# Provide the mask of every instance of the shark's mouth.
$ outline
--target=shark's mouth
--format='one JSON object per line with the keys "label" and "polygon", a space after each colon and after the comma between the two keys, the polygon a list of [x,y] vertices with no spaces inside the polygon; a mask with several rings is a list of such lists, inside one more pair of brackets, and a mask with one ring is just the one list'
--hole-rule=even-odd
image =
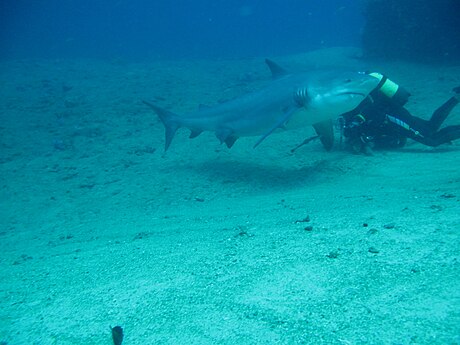
{"label": "shark's mouth", "polygon": [[365,94],[363,93],[358,92],[354,92],[348,91],[350,92],[341,92],[337,94],[340,95],[358,95],[364,97],[365,97]]}

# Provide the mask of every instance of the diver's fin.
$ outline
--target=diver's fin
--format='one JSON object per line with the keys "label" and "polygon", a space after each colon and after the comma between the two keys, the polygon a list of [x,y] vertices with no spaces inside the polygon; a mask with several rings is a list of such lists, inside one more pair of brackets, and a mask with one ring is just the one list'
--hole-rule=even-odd
{"label": "diver's fin", "polygon": [[143,100],[143,103],[147,105],[154,110],[154,111],[158,116],[164,125],[165,127],[165,152],[168,149],[177,130],[180,126],[177,120],[178,116],[175,114],[162,108],[157,106],[154,104],[147,101]]}
{"label": "diver's fin", "polygon": [[272,78],[275,79],[282,77],[289,74],[286,70],[273,61],[269,59],[265,59],[265,62],[268,66],[272,74]]}
{"label": "diver's fin", "polygon": [[292,109],[286,112],[278,123],[275,124],[267,133],[260,137],[253,147],[254,148],[256,148],[260,143],[277,129],[280,128],[282,128],[284,125],[290,118],[298,109],[299,108],[292,108]]}
{"label": "diver's fin", "polygon": [[319,137],[320,140],[326,150],[329,151],[332,149],[334,142],[334,136],[333,125],[332,120],[325,120],[327,121],[320,122],[313,125],[314,128]]}

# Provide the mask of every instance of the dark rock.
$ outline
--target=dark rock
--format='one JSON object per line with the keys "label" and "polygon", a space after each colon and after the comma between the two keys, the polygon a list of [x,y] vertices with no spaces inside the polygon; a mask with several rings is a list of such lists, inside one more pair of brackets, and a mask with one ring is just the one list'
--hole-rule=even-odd
{"label": "dark rock", "polygon": [[295,223],[295,224],[305,222],[310,222],[310,217],[307,215],[304,219],[300,220],[296,220]]}
{"label": "dark rock", "polygon": [[337,251],[331,251],[330,253],[326,255],[327,257],[331,259],[335,259],[338,258],[339,254],[339,252]]}
{"label": "dark rock", "polygon": [[447,199],[455,198],[456,196],[456,195],[449,193],[445,193],[439,196],[442,198]]}
{"label": "dark rock", "polygon": [[367,0],[364,5],[364,14],[366,22],[363,31],[363,46],[365,56],[386,59],[403,59],[415,61],[456,61],[460,56],[460,43],[458,39],[458,32],[460,32],[460,21],[458,17],[460,10],[460,0],[404,0]]}
{"label": "dark rock", "polygon": [[371,247],[368,249],[368,252],[374,254],[378,254],[379,252],[379,250],[375,249],[377,248]]}
{"label": "dark rock", "polygon": [[72,90],[73,86],[67,85],[68,84],[63,84],[62,87],[62,91],[65,93],[71,90]]}

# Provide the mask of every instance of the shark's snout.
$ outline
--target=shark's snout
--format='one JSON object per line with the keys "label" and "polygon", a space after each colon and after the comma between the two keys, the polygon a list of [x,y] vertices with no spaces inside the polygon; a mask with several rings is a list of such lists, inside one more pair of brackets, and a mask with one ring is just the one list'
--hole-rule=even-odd
{"label": "shark's snout", "polygon": [[356,96],[364,98],[378,85],[378,81],[376,78],[365,75],[363,75],[358,78],[354,80],[344,84],[341,89],[337,91],[337,96],[352,96],[350,97]]}

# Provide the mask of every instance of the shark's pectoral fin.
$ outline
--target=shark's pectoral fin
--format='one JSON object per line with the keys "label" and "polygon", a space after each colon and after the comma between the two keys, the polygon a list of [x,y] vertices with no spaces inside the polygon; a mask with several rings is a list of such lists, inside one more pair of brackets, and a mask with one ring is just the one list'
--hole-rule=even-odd
{"label": "shark's pectoral fin", "polygon": [[277,129],[279,128],[283,128],[285,124],[298,109],[299,108],[293,107],[285,113],[283,115],[279,122],[278,122],[266,133],[262,136],[258,140],[252,148],[256,148],[260,143]]}
{"label": "shark's pectoral fin", "polygon": [[224,128],[219,130],[215,133],[217,138],[219,139],[221,143],[225,143],[229,149],[230,148],[231,148],[235,142],[238,138],[238,137],[234,135],[232,130],[227,128]]}
{"label": "shark's pectoral fin", "polygon": [[334,137],[333,124],[332,120],[325,120],[327,121],[320,122],[313,125],[314,128],[319,137],[320,140],[326,150],[329,151],[332,149],[334,142]]}

